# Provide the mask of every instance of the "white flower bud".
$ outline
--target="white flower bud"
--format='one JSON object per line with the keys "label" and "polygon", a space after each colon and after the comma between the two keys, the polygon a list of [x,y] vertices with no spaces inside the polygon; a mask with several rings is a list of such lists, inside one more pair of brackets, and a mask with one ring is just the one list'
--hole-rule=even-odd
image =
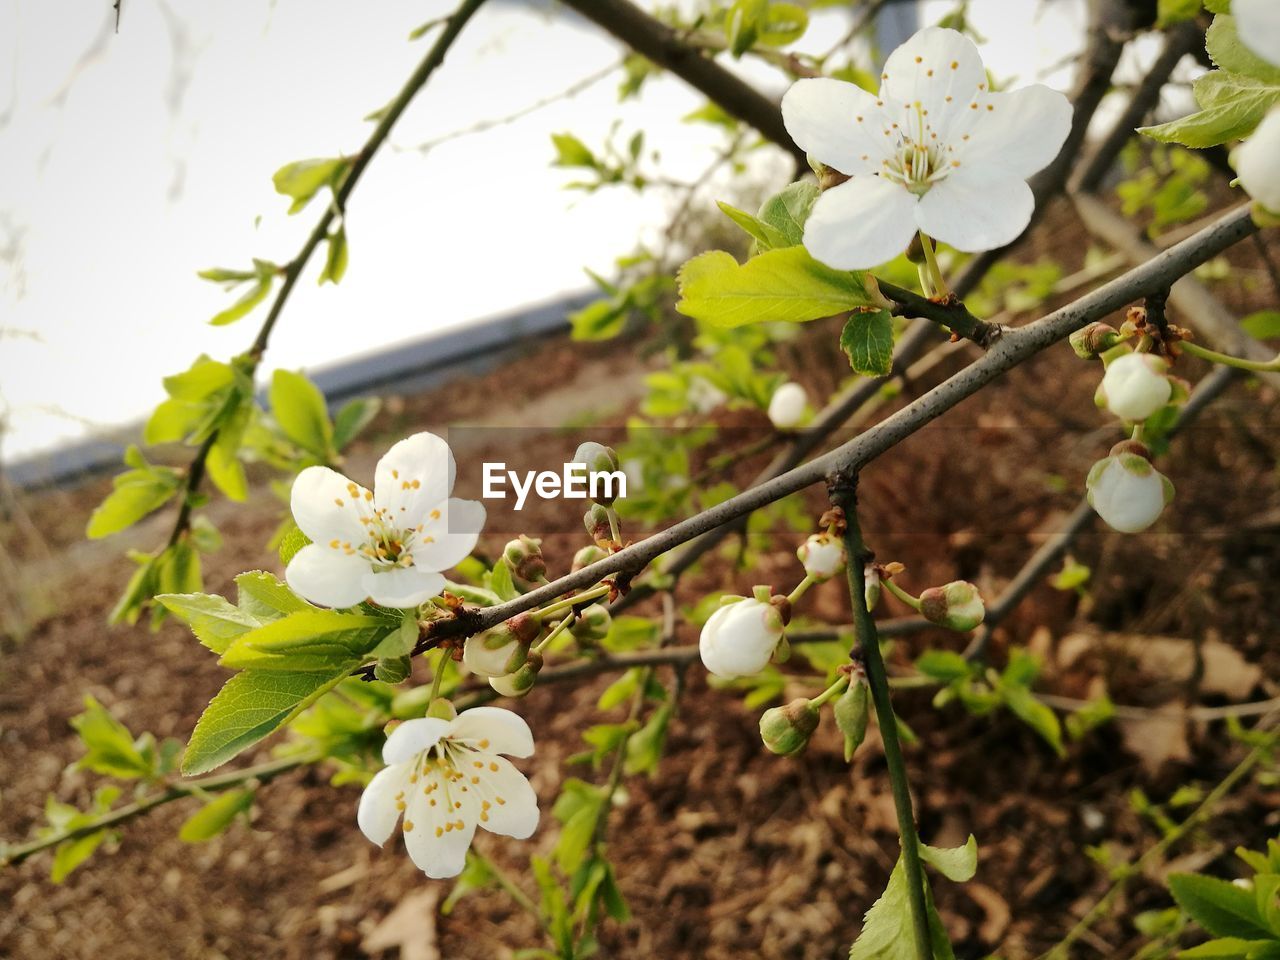
{"label": "white flower bud", "polygon": [[713,613],[702,629],[699,643],[701,659],[709,672],[724,679],[756,674],[765,668],[779,643],[789,613],[785,598],[763,601],[753,598],[746,598],[725,604]]}
{"label": "white flower bud", "polygon": [[791,429],[800,425],[804,418],[808,402],[807,392],[800,384],[789,381],[780,385],[774,392],[768,406],[768,417],[776,428],[783,430]]}
{"label": "white flower bud", "polygon": [[974,629],[984,621],[985,607],[978,589],[968,581],[954,581],[943,586],[926,589],[920,596],[921,613],[927,620],[949,629],[962,632]]}
{"label": "white flower bud", "polygon": [[500,695],[511,698],[519,698],[525,696],[536,684],[537,676],[543,665],[543,657],[535,651],[531,651],[523,666],[513,673],[504,676],[490,677],[488,681],[492,689]]}
{"label": "white flower bud", "polygon": [[1130,353],[1115,359],[1108,366],[1095,397],[1097,403],[1124,420],[1137,422],[1145,420],[1169,402],[1174,388],[1167,375],[1167,364],[1162,358],[1146,353]]}
{"label": "white flower bud", "polygon": [[500,626],[467,639],[464,646],[463,662],[472,672],[485,677],[501,677],[515,672],[525,663],[531,642],[541,630],[537,620],[527,614],[520,614]]}
{"label": "white flower bud", "polygon": [[1271,212],[1280,213],[1280,108],[1275,108],[1264,118],[1262,122],[1243,144],[1232,152],[1231,160],[1241,184],[1251,197]]}
{"label": "white flower bud", "polygon": [[838,539],[826,534],[816,534],[809,537],[797,550],[797,555],[805,570],[806,574],[814,580],[820,582],[826,581],[844,569],[845,561],[845,553],[843,543]]}
{"label": "white flower bud", "polygon": [[1086,480],[1088,502],[1109,526],[1120,532],[1133,533],[1141,531],[1152,525],[1173,497],[1173,484],[1157,471],[1145,457],[1133,452],[1114,452],[1093,465]]}

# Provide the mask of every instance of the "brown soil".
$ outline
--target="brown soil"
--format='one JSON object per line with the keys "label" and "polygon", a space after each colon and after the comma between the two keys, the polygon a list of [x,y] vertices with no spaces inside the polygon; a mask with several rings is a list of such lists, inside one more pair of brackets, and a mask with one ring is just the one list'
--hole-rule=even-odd
{"label": "brown soil", "polygon": [[[761,749],[753,713],[692,670],[658,775],[630,782],[610,825],[610,848],[634,918],[603,926],[603,957],[831,958],[844,956],[895,858],[896,833],[883,756],[873,735],[849,768],[828,722],[802,759],[781,761]],[[0,954],[16,958],[361,957],[363,940],[403,901],[420,905],[419,930],[435,925],[444,958],[494,958],[540,942],[532,923],[500,893],[473,894],[449,916],[432,918],[432,906],[449,885],[425,880],[394,844],[379,852],[354,829],[355,789],[330,787],[321,770],[307,770],[264,787],[252,822],[202,846],[183,845],[174,834],[191,807],[179,802],[133,824],[59,887],[48,882],[48,854],[0,874]],[[1183,782],[1215,783],[1239,757],[1221,725],[1156,722],[1161,734],[1125,738],[1124,727],[1101,728],[1058,759],[1029,729],[1005,715],[974,719],[955,706],[934,710],[925,690],[900,693],[898,708],[920,740],[908,753],[923,838],[946,846],[975,833],[982,853],[973,884],[936,884],[938,903],[960,956],[1032,957],[1053,944],[1108,885],[1085,847],[1104,843],[1132,858],[1158,836],[1127,800],[1134,786],[1161,802]],[[1095,571],[1086,600],[1041,584],[997,633],[991,660],[1001,666],[1011,644],[1030,645],[1049,660],[1041,690],[1086,697],[1103,677],[1118,703],[1152,705],[1185,695],[1213,705],[1225,698],[1152,669],[1118,641],[1060,643],[1080,630],[1220,641],[1263,669],[1247,698],[1274,696],[1280,658],[1274,643],[1280,606],[1280,500],[1274,476],[1280,415],[1271,390],[1238,382],[1174,448],[1161,467],[1178,485],[1176,508],[1153,534],[1125,538],[1091,528],[1073,553]],[[226,675],[180,625],[106,628],[103,619],[126,574],[121,545],[160,540],[165,517],[106,545],[79,542],[84,521],[106,481],[24,499],[43,544],[12,515],[3,540],[23,579],[9,584],[11,629],[0,662],[0,835],[15,841],[33,834],[47,794],[84,806],[97,778],[67,769],[78,753],[68,721],[92,693],[134,730],[182,738]],[[969,577],[993,597],[1076,500],[1085,470],[1118,436],[1090,405],[1095,372],[1063,346],[1017,370],[871,466],[862,485],[869,538],[881,558],[906,562],[911,586]],[[590,411],[604,422],[620,422],[642,389],[633,343],[593,348],[552,341],[501,371],[396,403],[352,457],[352,473],[368,472],[388,437],[446,424],[558,423]],[[592,774],[566,766],[606,678],[576,688],[540,688],[518,706],[538,734],[539,754],[528,766],[541,798],[551,798],[563,776]],[[1255,781],[1235,792],[1211,827],[1178,851],[1184,868],[1227,867],[1231,849],[1276,835],[1276,791]],[[209,590],[225,591],[241,569],[279,566],[263,546],[280,508],[261,491],[246,506],[214,510],[226,546],[205,564]],[[709,589],[795,581],[794,534],[763,537],[761,567],[742,577],[719,554],[682,581],[679,600],[690,605]],[[1159,884],[1143,879],[1079,949],[1079,956],[1120,955],[1135,945],[1134,914],[1169,903]],[[829,324],[815,324],[781,353],[786,363],[830,387],[841,377]],[[479,845],[523,881],[526,853],[549,849],[556,827],[545,809],[543,826],[527,845],[482,835]],[[1237,310],[1264,302],[1265,278],[1246,247],[1231,254],[1242,278],[1218,291]],[[847,599],[830,583],[816,590],[808,614],[833,623],[847,622]],[[963,639],[937,632],[903,640],[891,657],[898,666],[930,646],[958,649]],[[1084,250],[1076,224],[1060,220],[1037,237],[1040,249]],[[583,540],[575,533],[546,543],[554,575]],[[529,513],[529,533],[553,518]],[[816,517],[824,504],[816,489],[807,502]],[[935,379],[963,361],[960,355],[929,375]],[[679,641],[696,643],[696,631],[682,626]]]}

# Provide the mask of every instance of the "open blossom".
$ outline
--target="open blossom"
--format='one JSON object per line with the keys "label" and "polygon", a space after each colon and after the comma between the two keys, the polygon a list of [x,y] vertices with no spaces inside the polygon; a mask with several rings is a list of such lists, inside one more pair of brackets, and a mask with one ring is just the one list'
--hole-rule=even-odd
{"label": "open blossom", "polygon": [[521,758],[533,755],[534,745],[530,729],[519,715],[496,707],[476,707],[448,720],[430,717],[405,721],[390,734],[383,748],[383,761],[388,765],[371,780],[360,800],[357,817],[360,829],[374,844],[385,844],[402,815],[406,849],[414,863],[430,878],[455,877],[461,870],[477,827],[522,840],[533,834],[539,820],[537,797],[524,775],[499,753]]}
{"label": "open blossom", "polygon": [[1040,84],[1005,93],[990,92],[983,63],[975,45],[956,30],[932,27],[919,31],[887,59],[878,96],[851,83],[827,78],[801,79],[783,97],[782,110],[787,132],[812,158],[852,178],[821,193],[804,229],[803,244],[815,258],[837,269],[867,269],[885,262],[902,252],[917,229],[960,250],[972,252],[996,248],[1013,240],[1028,226],[1035,202],[1025,180],[1055,159],[1070,129],[1072,110],[1065,96]]}
{"label": "open blossom", "polygon": [[1114,451],[1111,455],[1095,463],[1089,472],[1086,482],[1088,502],[1107,524],[1117,531],[1131,533],[1142,531],[1153,524],[1173,498],[1174,492],[1172,483],[1151,465],[1148,459],[1138,453]]}
{"label": "open blossom", "polygon": [[1274,0],[1233,0],[1231,12],[1236,19],[1240,40],[1256,54],[1273,65],[1280,66],[1280,5]]}
{"label": "open blossom", "polygon": [[455,478],[455,462],[446,441],[425,431],[398,442],[377,462],[373,492],[329,468],[317,466],[305,468],[294,481],[290,508],[299,527],[313,542],[296,553],[286,568],[286,581],[296,593],[315,603],[337,608],[351,606],[367,599],[389,608],[411,608],[439,594],[446,583],[440,572],[450,568],[472,552],[486,516],[481,502],[449,498]]}
{"label": "open blossom", "polygon": [[783,635],[785,623],[783,612],[777,604],[753,598],[746,598],[723,605],[711,615],[701,630],[699,645],[701,658],[706,669],[716,676],[727,679],[756,674],[766,667]]}
{"label": "open blossom", "polygon": [[1162,358],[1147,353],[1129,353],[1115,359],[1108,365],[1095,395],[1095,401],[1122,419],[1136,422],[1145,420],[1167,404],[1173,393],[1173,385],[1167,375],[1168,365]]}
{"label": "open blossom", "polygon": [[[1280,213],[1280,108],[1273,108],[1247,140],[1232,152],[1231,159],[1241,184],[1251,197],[1271,212]],[[1275,10],[1280,16],[1280,5]]]}
{"label": "open blossom", "polygon": [[773,393],[768,406],[768,416],[775,427],[783,430],[795,428],[803,422],[808,402],[808,396],[803,386],[790,380],[779,385]]}

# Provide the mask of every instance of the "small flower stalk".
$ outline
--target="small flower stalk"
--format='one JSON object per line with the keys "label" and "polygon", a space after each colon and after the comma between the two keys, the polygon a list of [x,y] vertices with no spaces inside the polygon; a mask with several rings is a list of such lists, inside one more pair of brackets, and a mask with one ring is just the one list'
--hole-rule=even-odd
{"label": "small flower stalk", "polygon": [[957,632],[966,632],[974,629],[985,620],[985,606],[977,587],[966,581],[954,581],[939,587],[928,588],[919,596],[920,613],[931,622]]}
{"label": "small flower stalk", "polygon": [[1168,374],[1168,363],[1163,358],[1147,353],[1127,353],[1110,361],[1095,395],[1095,403],[1127,422],[1142,422],[1169,403],[1174,393],[1174,386]]}
{"label": "small flower stalk", "polygon": [[798,698],[783,706],[770,709],[762,715],[759,726],[763,744],[774,754],[790,757],[803,753],[820,721],[820,710],[808,698]]}
{"label": "small flower stalk", "polygon": [[790,604],[786,597],[769,596],[765,587],[766,600],[756,596],[749,598],[726,598],[724,605],[714,612],[702,629],[699,642],[700,656],[705,667],[712,674],[723,679],[730,679],[757,674],[767,666],[782,640],[785,627],[790,618]]}
{"label": "small flower stalk", "polygon": [[1173,483],[1152,466],[1150,451],[1142,444],[1135,441],[1124,441],[1112,448],[1110,455],[1094,464],[1086,479],[1087,499],[1091,506],[1108,525],[1119,532],[1130,533],[1140,532],[1153,525],[1174,496]]}
{"label": "small flower stalk", "polygon": [[531,836],[539,822],[538,798],[526,778],[505,757],[527,758],[535,752],[533,738],[525,720],[510,711],[493,707],[476,707],[452,718],[428,717],[405,721],[392,731],[383,748],[384,768],[372,778],[361,798],[357,814],[358,827],[376,845],[383,846],[401,820],[406,849],[416,866],[432,879],[459,875],[477,828],[522,840]]}

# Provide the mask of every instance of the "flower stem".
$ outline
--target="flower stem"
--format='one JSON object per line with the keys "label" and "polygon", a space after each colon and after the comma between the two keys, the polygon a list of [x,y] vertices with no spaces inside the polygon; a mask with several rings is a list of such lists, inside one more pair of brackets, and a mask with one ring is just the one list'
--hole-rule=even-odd
{"label": "flower stem", "polygon": [[621,538],[618,514],[614,508],[608,507],[606,511],[609,520],[611,537],[614,542],[620,546],[622,542]]}
{"label": "flower stem", "polygon": [[428,703],[433,702],[439,697],[445,672],[451,653],[450,648],[442,648],[436,663],[433,678],[431,691]]}
{"label": "flower stem", "polygon": [[806,574],[804,578],[787,597],[788,603],[795,604],[813,584],[817,582],[811,575]]}
{"label": "flower stem", "polygon": [[908,779],[895,716],[893,711],[886,668],[881,654],[875,621],[866,607],[864,573],[866,564],[874,558],[864,544],[857,516],[856,476],[851,480],[839,477],[832,482],[830,493],[832,502],[844,510],[846,522],[845,543],[848,560],[846,568],[854,624],[858,642],[851,655],[865,662],[868,682],[881,734],[897,817],[903,868],[906,876],[916,955],[920,960],[933,960],[925,885]]}
{"label": "flower stem", "polygon": [[849,682],[849,678],[845,676],[841,676],[819,696],[810,700],[810,704],[818,709],[837,695],[843,692]]}
{"label": "flower stem", "polygon": [[1280,371],[1280,355],[1270,361],[1255,361],[1235,357],[1212,350],[1184,340],[1179,342],[1179,347],[1182,351],[1209,361],[1218,364],[1248,371],[1265,372],[1275,372]]}
{"label": "flower stem", "polygon": [[942,275],[936,256],[936,252],[932,240],[927,234],[920,232],[921,245],[925,259],[935,291],[935,295],[944,297],[949,296],[951,291]]}
{"label": "flower stem", "polygon": [[606,584],[602,584],[583,592],[554,602],[538,610],[531,612],[533,617],[540,620],[567,608],[572,607],[589,600],[595,599],[608,594],[610,587]]}
{"label": "flower stem", "polygon": [[919,599],[904,590],[900,587],[890,578],[881,578],[881,583],[883,587],[900,600],[912,608],[917,611],[921,611],[921,603]]}
{"label": "flower stem", "polygon": [[576,615],[571,611],[568,615],[563,618],[549,633],[546,637],[533,648],[540,653],[574,621]]}

